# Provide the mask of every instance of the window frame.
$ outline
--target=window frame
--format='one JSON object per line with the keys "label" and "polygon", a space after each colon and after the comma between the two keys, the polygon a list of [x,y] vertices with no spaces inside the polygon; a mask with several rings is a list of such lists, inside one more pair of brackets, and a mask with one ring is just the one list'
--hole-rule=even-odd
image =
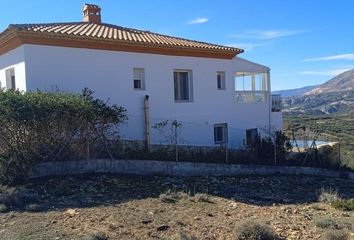
{"label": "window frame", "polygon": [[[228,142],[228,124],[226,123],[217,123],[219,124],[214,124],[214,129],[213,127],[214,135],[214,144],[223,144]],[[222,139],[217,139],[217,129],[220,128],[222,129]]]}
{"label": "window frame", "polygon": [[12,67],[5,70],[5,77],[6,83],[5,81],[6,89],[9,90],[16,90],[16,78],[15,69],[16,68]]}
{"label": "window frame", "polygon": [[[145,69],[140,67],[134,67],[133,70],[133,89],[138,91],[145,90],[146,90],[145,79]],[[136,88],[135,86],[135,82],[137,81],[140,81],[140,88]],[[136,77],[136,71],[140,71],[142,72],[139,72],[140,78],[140,79]]]}
{"label": "window frame", "polygon": [[[226,82],[225,71],[217,71],[216,80],[217,78],[217,89],[220,90],[226,90]],[[220,77],[220,88],[219,85],[219,75]]]}
{"label": "window frame", "polygon": [[[173,72],[173,83],[174,95],[174,99],[175,103],[184,103],[193,102],[193,74],[192,70],[174,69]],[[181,86],[182,84],[180,82],[181,78],[179,78],[177,79],[178,83],[178,88],[176,91],[176,81],[175,74],[179,74],[180,73],[187,73],[187,78],[188,94],[188,99],[179,99],[177,98],[184,94],[181,94],[176,94],[178,90],[181,90]],[[177,95],[181,95],[179,96]]]}

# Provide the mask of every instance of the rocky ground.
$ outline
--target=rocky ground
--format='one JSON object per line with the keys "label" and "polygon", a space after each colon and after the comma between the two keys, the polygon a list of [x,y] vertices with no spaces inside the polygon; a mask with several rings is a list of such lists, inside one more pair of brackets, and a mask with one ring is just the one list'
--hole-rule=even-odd
{"label": "rocky ground", "polygon": [[[354,198],[354,185],[349,180],[299,176],[270,176],[266,177],[252,176],[245,177],[195,178],[148,177],[100,175],[90,176],[79,176],[36,180],[15,188],[1,187],[1,200],[7,204],[1,206],[0,221],[0,239],[13,240],[17,239],[22,240],[29,239],[34,240],[49,239],[62,240],[70,239],[79,240],[96,233],[100,233],[111,239],[176,239],[177,234],[184,233],[194,236],[198,239],[234,239],[234,229],[237,224],[247,219],[259,220],[268,224],[284,239],[320,239],[328,229],[341,227],[354,236],[351,225],[354,224],[354,212],[334,209],[329,203],[317,202],[321,189],[335,190],[344,198]],[[328,219],[335,225],[319,227],[318,219]]]}

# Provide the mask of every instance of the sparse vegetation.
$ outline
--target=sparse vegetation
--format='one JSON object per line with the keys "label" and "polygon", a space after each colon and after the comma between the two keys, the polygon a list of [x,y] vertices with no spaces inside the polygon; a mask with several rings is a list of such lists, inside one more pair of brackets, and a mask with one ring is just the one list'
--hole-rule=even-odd
{"label": "sparse vegetation", "polygon": [[330,188],[328,189],[322,188],[319,193],[319,196],[318,201],[321,202],[327,203],[331,203],[335,201],[340,200],[340,197],[337,191]]}
{"label": "sparse vegetation", "polygon": [[349,233],[347,231],[343,230],[329,230],[325,232],[321,239],[324,240],[349,240]]}
{"label": "sparse vegetation", "polygon": [[354,199],[343,199],[341,200],[337,200],[332,202],[331,204],[334,208],[339,209],[346,211],[354,211]]}
{"label": "sparse vegetation", "polygon": [[8,211],[9,210],[7,206],[4,204],[0,204],[0,213],[4,213]]}
{"label": "sparse vegetation", "polygon": [[159,196],[160,201],[166,203],[174,203],[178,201],[179,200],[184,199],[186,199],[190,196],[188,194],[182,191],[170,190],[170,189],[165,192],[166,193],[161,193]]}
{"label": "sparse vegetation", "polygon": [[84,237],[82,240],[108,240],[108,238],[106,234],[102,232],[96,232],[98,233],[94,233]]}
{"label": "sparse vegetation", "polygon": [[328,217],[319,217],[314,220],[314,222],[315,226],[323,229],[331,228],[335,228],[336,224],[334,220]]}
{"label": "sparse vegetation", "polygon": [[274,240],[279,238],[273,229],[268,225],[264,223],[260,222],[256,220],[247,220],[245,221],[240,223],[236,226],[235,231],[235,240]]}
{"label": "sparse vegetation", "polygon": [[208,194],[204,193],[196,193],[195,195],[191,197],[191,200],[195,202],[201,202],[208,203],[212,203],[212,201],[209,196]]}
{"label": "sparse vegetation", "polygon": [[197,240],[197,238],[195,236],[180,232],[181,233],[179,233],[173,238],[170,240]]}
{"label": "sparse vegetation", "polygon": [[[122,176],[101,174],[95,175],[89,174],[76,176],[56,177],[32,180],[25,184],[14,187],[0,187],[0,196],[7,192],[7,202],[18,202],[0,213],[0,235],[2,239],[10,240],[21,239],[26,240],[63,239],[82,240],[84,236],[88,239],[94,239],[94,233],[104,232],[107,239],[163,239],[167,240],[216,239],[236,239],[235,227],[240,227],[237,235],[240,239],[247,234],[266,232],[265,236],[269,236],[268,231],[276,232],[280,239],[290,239],[297,238],[306,240],[319,239],[325,231],[343,229],[352,234],[353,215],[340,209],[333,208],[330,204],[318,202],[318,191],[324,187],[335,187],[338,194],[345,198],[354,198],[353,184],[349,180],[304,176],[286,176],[282,175],[270,176],[207,177]],[[243,219],[251,220],[249,224],[244,224],[245,228],[240,228]],[[268,230],[258,226],[257,220],[262,221],[267,221],[260,224]],[[168,196],[167,203],[161,200]],[[317,210],[314,206],[321,206]]]}

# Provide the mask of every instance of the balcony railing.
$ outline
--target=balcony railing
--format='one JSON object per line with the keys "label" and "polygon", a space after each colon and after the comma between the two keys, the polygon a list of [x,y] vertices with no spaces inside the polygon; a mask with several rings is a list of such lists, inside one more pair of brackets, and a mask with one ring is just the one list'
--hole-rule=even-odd
{"label": "balcony railing", "polygon": [[236,103],[262,103],[267,102],[267,98],[268,92],[266,91],[235,91]]}
{"label": "balcony railing", "polygon": [[271,95],[272,103],[272,112],[280,112],[282,109],[282,100],[281,95],[277,94],[273,94],[275,95]]}

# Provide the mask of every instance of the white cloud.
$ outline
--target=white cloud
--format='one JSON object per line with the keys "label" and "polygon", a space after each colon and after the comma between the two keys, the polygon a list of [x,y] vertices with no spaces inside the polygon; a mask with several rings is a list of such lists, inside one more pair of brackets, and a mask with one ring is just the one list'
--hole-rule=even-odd
{"label": "white cloud", "polygon": [[349,68],[344,68],[328,70],[312,70],[302,71],[298,72],[298,74],[303,75],[309,75],[320,76],[324,76],[333,77],[346,71],[353,69],[352,67],[347,67]]}
{"label": "white cloud", "polygon": [[238,34],[231,35],[231,37],[235,38],[250,39],[272,39],[290,36],[308,32],[309,31],[301,30],[268,30],[262,31],[254,30],[252,31],[246,31],[242,33]]}
{"label": "white cloud", "polygon": [[258,47],[264,46],[270,44],[270,42],[266,42],[264,43],[236,43],[226,44],[227,46],[239,48],[243,49],[247,51],[253,50],[254,49]]}
{"label": "white cloud", "polygon": [[354,60],[354,53],[350,53],[346,54],[341,54],[328,56],[322,57],[310,58],[304,59],[305,62],[316,61],[321,61],[338,60]]}
{"label": "white cloud", "polygon": [[189,21],[188,20],[188,24],[201,24],[206,23],[210,20],[208,18],[202,17],[204,18],[199,18],[193,19]]}

